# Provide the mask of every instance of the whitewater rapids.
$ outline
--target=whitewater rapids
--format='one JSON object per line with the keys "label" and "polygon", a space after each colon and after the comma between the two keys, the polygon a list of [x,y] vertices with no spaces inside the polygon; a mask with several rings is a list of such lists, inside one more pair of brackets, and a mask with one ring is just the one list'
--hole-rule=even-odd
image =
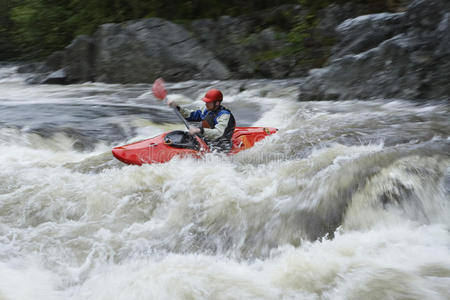
{"label": "whitewater rapids", "polygon": [[297,102],[299,80],[197,81],[168,84],[169,96],[181,103],[198,100],[210,86],[220,88],[225,94],[224,105],[232,110],[239,126],[266,126],[279,128],[279,132],[248,150],[233,156],[208,155],[203,159],[177,159],[165,164],[130,166],[114,160],[110,148],[183,127],[167,107],[151,96],[150,85],[118,85],[95,83],[63,86],[27,85],[24,74],[16,74],[16,66],[2,66],[0,74],[0,299],[370,299],[450,299],[450,107],[447,101],[414,102],[403,99],[354,100],[333,102]]}

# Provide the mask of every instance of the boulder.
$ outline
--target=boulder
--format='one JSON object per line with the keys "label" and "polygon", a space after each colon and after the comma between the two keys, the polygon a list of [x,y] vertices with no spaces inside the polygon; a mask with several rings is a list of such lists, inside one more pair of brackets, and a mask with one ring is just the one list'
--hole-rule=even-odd
{"label": "boulder", "polygon": [[46,77],[42,79],[39,83],[42,84],[68,84],[68,80],[67,75],[64,69],[61,69],[54,72],[53,72]]}
{"label": "boulder", "polygon": [[56,51],[47,57],[47,58],[44,63],[44,64],[48,70],[57,70],[62,68],[64,59],[64,51]]}
{"label": "boulder", "polygon": [[20,73],[37,73],[44,68],[44,63],[40,62],[34,62],[30,63],[27,63],[22,65],[17,68],[17,72]]}
{"label": "boulder", "polygon": [[292,72],[294,64],[292,56],[279,55],[288,44],[286,40],[286,31],[293,26],[297,16],[304,12],[299,5],[284,5],[275,9],[257,12],[250,15],[237,17],[223,16],[216,20],[210,19],[195,20],[189,24],[188,28],[204,47],[209,50],[231,70],[233,78],[258,78],[262,77],[275,78],[281,78],[288,77]]}
{"label": "boulder", "polygon": [[151,18],[138,21],[128,22],[120,24],[103,24],[94,35],[95,46],[95,80],[113,83],[153,82],[158,77],[163,77],[170,81],[178,81],[194,79],[226,79],[230,77],[230,73],[227,67],[215,58],[211,52],[202,47],[196,39],[185,29],[181,26],[159,18]]}
{"label": "boulder", "polygon": [[80,35],[73,40],[65,49],[62,56],[62,67],[64,67],[64,72],[67,76],[67,83],[74,82],[80,82],[93,81],[95,77],[94,67],[95,63],[95,44],[92,38],[86,35]]}
{"label": "boulder", "polygon": [[[170,81],[178,81],[196,79],[282,78],[304,76],[309,68],[323,62],[329,51],[329,45],[313,51],[310,56],[306,57],[292,51],[288,36],[289,31],[308,13],[299,5],[285,5],[239,17],[222,16],[217,19],[208,19],[196,20],[181,26],[165,20],[154,18],[126,22],[118,24],[104,24],[91,36],[82,35],[77,37],[62,51],[58,51],[48,57],[36,78],[31,78],[28,82],[40,82],[54,71],[65,69],[66,83],[92,81],[99,81],[113,83],[126,83],[151,82],[156,78],[161,76]],[[344,16],[355,15],[359,6],[343,4],[324,11],[325,19],[316,32],[322,31],[325,36],[330,35],[329,27],[343,20]],[[341,13],[336,16],[336,11],[342,8]]]}
{"label": "boulder", "polygon": [[411,30],[415,31],[419,30],[424,31],[422,30],[434,31],[441,20],[443,15],[449,12],[450,2],[447,0],[414,0],[408,7],[406,12],[407,24]]}
{"label": "boulder", "polygon": [[[360,99],[383,98],[428,99],[450,99],[450,86],[447,81],[450,76],[450,57],[449,2],[442,0],[416,0],[411,3],[404,14],[390,14],[374,15],[348,20],[338,26],[338,30],[346,32],[355,38],[345,43],[346,46],[341,48],[342,55],[338,55],[328,62],[325,68],[311,70],[310,75],[300,89],[300,100]],[[376,33],[366,28],[381,28],[381,33]],[[382,42],[378,40],[385,38]]]}
{"label": "boulder", "polygon": [[252,41],[251,35],[254,29],[252,21],[248,19],[226,16],[222,16],[216,20],[208,19],[195,20],[191,23],[190,28],[194,35],[204,47],[214,53],[214,55],[228,67],[235,77],[239,77],[243,78],[249,76],[255,72],[256,65],[249,49],[249,45]]}
{"label": "boulder", "polygon": [[25,63],[18,67],[17,72],[20,73],[31,73],[48,74],[57,69],[52,69],[47,66],[45,62],[33,62],[29,63]]}
{"label": "boulder", "polygon": [[381,13],[377,14],[373,14],[360,16],[356,18],[346,20],[336,27],[336,31],[341,41],[333,48],[332,52],[335,53],[331,56],[331,60],[350,54],[355,54],[363,52],[375,47],[384,41],[396,35],[405,31],[405,13]]}
{"label": "boulder", "polygon": [[319,21],[315,29],[315,33],[323,36],[329,38],[336,38],[336,33],[335,28],[344,21],[348,19],[354,18],[358,16],[368,14],[369,8],[365,5],[360,4],[356,4],[352,2],[346,2],[348,3],[338,4],[334,3],[322,9],[318,13],[318,19]]}

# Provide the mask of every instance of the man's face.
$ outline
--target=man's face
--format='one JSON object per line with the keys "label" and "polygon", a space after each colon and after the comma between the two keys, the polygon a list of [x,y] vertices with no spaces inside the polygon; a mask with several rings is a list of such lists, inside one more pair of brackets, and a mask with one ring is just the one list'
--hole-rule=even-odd
{"label": "man's face", "polygon": [[214,111],[220,106],[220,102],[218,101],[213,102],[205,103],[206,107],[208,111]]}

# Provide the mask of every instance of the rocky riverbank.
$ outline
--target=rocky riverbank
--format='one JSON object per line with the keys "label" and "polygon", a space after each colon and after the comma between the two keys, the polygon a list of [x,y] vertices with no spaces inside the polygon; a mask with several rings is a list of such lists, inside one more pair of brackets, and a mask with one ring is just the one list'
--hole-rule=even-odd
{"label": "rocky riverbank", "polygon": [[20,71],[27,72],[33,71],[39,74],[29,79],[29,83],[52,83],[65,84],[89,81],[98,81],[110,83],[128,83],[151,82],[156,78],[161,76],[170,81],[217,79],[270,78],[280,79],[306,76],[309,69],[320,66],[326,59],[335,36],[334,27],[347,18],[354,17],[371,9],[366,6],[348,3],[341,5],[332,5],[317,12],[317,24],[301,29],[311,37],[303,38],[314,51],[310,51],[306,54],[295,50],[295,27],[301,20],[305,20],[310,12],[299,5],[285,5],[272,10],[255,12],[254,14],[237,17],[223,16],[217,19],[203,19],[187,22],[181,25],[159,18],[152,18],[115,24],[104,24],[91,36],[83,35],[76,38],[64,50],[55,52],[42,64],[25,65]]}
{"label": "rocky riverbank", "polygon": [[[403,12],[366,14],[370,9],[366,6],[349,3],[339,5],[333,4],[317,12],[312,28],[302,29],[299,20],[308,20],[310,12],[297,5],[290,5],[239,17],[224,16],[217,19],[204,19],[178,24],[159,18],[152,18],[115,24],[104,24],[91,36],[83,35],[76,38],[64,50],[53,53],[44,63],[24,66],[21,71],[38,73],[29,79],[29,83],[47,83],[66,84],[93,81],[112,83],[128,83],[153,82],[158,76],[170,81],[217,79],[218,80],[252,78],[295,78],[308,76],[306,82],[300,88],[300,100],[368,99],[373,98],[448,99],[450,94],[448,79],[450,75],[450,2],[443,0],[414,0]],[[304,51],[294,51],[295,33],[308,35],[302,39]]]}
{"label": "rocky riverbank", "polygon": [[418,99],[450,99],[450,2],[446,0],[416,0],[409,5],[405,12],[399,13],[386,13],[367,15],[347,20],[335,28],[342,39],[336,46],[326,67],[310,70],[310,75],[301,87],[300,100],[317,100],[391,98]]}

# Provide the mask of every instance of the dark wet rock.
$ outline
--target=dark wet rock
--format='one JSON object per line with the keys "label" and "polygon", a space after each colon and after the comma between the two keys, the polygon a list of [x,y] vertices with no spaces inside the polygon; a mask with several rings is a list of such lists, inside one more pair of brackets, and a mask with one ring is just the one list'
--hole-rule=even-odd
{"label": "dark wet rock", "polygon": [[115,24],[104,24],[91,36],[79,36],[66,48],[51,55],[44,64],[45,69],[40,69],[41,73],[30,79],[29,82],[39,82],[53,71],[64,69],[68,82],[99,81],[113,83],[153,82],[156,77],[163,77],[169,81],[181,81],[193,79],[201,80],[205,79],[256,78],[260,77],[279,78],[291,77],[298,74],[295,58],[289,55],[282,55],[281,51],[287,46],[286,31],[293,26],[296,16],[302,12],[299,5],[288,5],[261,12],[256,12],[250,16],[235,17],[223,16],[215,20],[209,19],[196,20],[182,26],[169,21],[157,18],[152,18]]}
{"label": "dark wet rock", "polygon": [[214,57],[212,53],[200,45],[196,39],[185,29],[181,26],[158,18],[152,18],[143,20],[116,24],[106,24],[101,26],[94,36],[96,45],[95,56],[95,65],[96,81],[125,83],[134,82],[151,82],[160,76],[172,81],[179,81],[193,79],[227,79],[230,75],[228,68]]}
{"label": "dark wet rock", "polygon": [[93,53],[94,45],[91,38],[85,35],[81,35],[76,38],[63,50],[52,53],[44,62],[27,64],[19,68],[18,72],[25,73],[36,73],[25,81],[28,83],[33,84],[37,84],[41,83],[46,84],[68,84],[78,82],[93,81]]}
{"label": "dark wet rock", "polygon": [[301,10],[299,6],[283,6],[274,10],[255,13],[254,15],[238,17],[222,16],[216,20],[208,19],[196,20],[190,23],[188,27],[203,46],[212,52],[221,61],[229,68],[232,73],[233,78],[244,78],[259,77],[280,78],[287,77],[290,73],[292,69],[292,57],[280,55],[280,52],[287,46],[286,35],[280,27],[287,27],[291,26],[295,16],[299,14]]}
{"label": "dark wet rock", "polygon": [[[45,62],[37,75],[28,82],[40,82],[52,72],[63,69],[67,78],[66,83],[71,82],[99,81],[113,83],[126,83],[151,82],[159,76],[171,81],[180,81],[194,79],[201,79],[283,78],[305,76],[310,68],[317,65],[318,61],[324,62],[323,58],[317,59],[318,56],[328,56],[330,45],[311,51],[312,57],[305,57],[291,51],[288,33],[301,17],[306,17],[307,13],[300,5],[284,5],[279,7],[238,17],[223,16],[216,19],[206,19],[196,20],[181,26],[165,20],[154,18],[126,22],[118,24],[104,24],[91,36],[78,36],[62,51],[55,52]],[[334,26],[346,18],[356,16],[363,6],[346,4],[334,5],[320,12],[321,22],[314,33],[328,38],[334,36]],[[321,41],[314,45],[320,47]]]}
{"label": "dark wet rock", "polygon": [[[22,71],[41,73],[26,82],[67,83],[91,81],[119,83],[153,82],[158,76],[170,81],[257,78],[285,78],[306,76],[310,68],[325,64],[324,68],[311,70],[300,92],[301,100],[395,97],[419,99],[448,98],[449,86],[446,81],[449,76],[449,2],[442,0],[416,0],[411,3],[405,12],[373,14],[355,17],[369,10],[367,6],[352,3],[334,4],[318,12],[318,24],[308,32],[311,36],[302,47],[307,50],[298,53],[292,50],[290,42],[292,32],[288,33],[300,18],[306,18],[307,12],[299,5],[289,5],[240,17],[223,16],[217,19],[202,19],[181,25],[157,18],[144,19],[116,24],[104,24],[91,36],[79,36],[62,51],[52,54],[43,64],[24,67]],[[63,69],[64,75],[51,73]],[[339,43],[332,48],[334,42],[339,39]]]}
{"label": "dark wet rock", "polygon": [[351,3],[353,2],[349,2],[341,4],[332,4],[325,8],[319,11],[318,16],[319,21],[315,29],[315,33],[324,36],[331,38],[336,38],[336,27],[344,21],[348,19],[354,18],[358,16],[363,15],[368,13],[368,8],[366,5]]}
{"label": "dark wet rock", "polygon": [[68,84],[69,82],[67,75],[64,69],[61,69],[54,72],[53,72],[41,80],[39,83],[44,84]]}
{"label": "dark wet rock", "polygon": [[381,13],[379,14],[374,14],[361,16],[353,19],[348,19],[336,27],[336,31],[340,39],[340,41],[333,49],[334,54],[332,55],[331,60],[350,54],[355,54],[363,52],[375,47],[384,41],[392,37],[405,31],[405,13]]}
{"label": "dark wet rock", "polygon": [[43,62],[33,62],[31,63],[26,63],[18,67],[17,70],[18,73],[43,73],[48,71],[48,69]]}
{"label": "dark wet rock", "polygon": [[47,58],[44,63],[46,67],[50,70],[57,70],[62,68],[64,60],[64,51],[55,51],[49,56]]}
{"label": "dark wet rock", "polygon": [[406,14],[407,20],[407,25],[411,27],[410,29],[413,31],[421,30],[421,31],[425,30],[434,31],[439,23],[440,23],[444,14],[449,12],[450,4],[448,0],[415,0],[408,6]]}
{"label": "dark wet rock", "polygon": [[[450,76],[450,45],[449,10],[450,2],[442,0],[417,0],[412,2],[404,14],[380,14],[367,16],[349,20],[338,26],[342,32],[346,32],[354,38],[342,44],[340,54],[335,55],[325,68],[311,70],[310,75],[300,89],[300,100],[310,100],[392,98],[421,99],[450,99],[450,86],[447,81]],[[380,28],[380,34],[366,28]]]}
{"label": "dark wet rock", "polygon": [[[103,24],[92,37],[84,35],[79,36],[62,51],[55,52],[40,67],[31,65],[22,71],[39,73],[26,81],[30,83],[68,83],[92,81],[99,81],[111,83],[129,83],[152,82],[158,77],[163,77],[170,81],[180,81],[194,79],[226,79],[231,76],[228,67],[216,59],[212,52],[204,48],[184,27],[159,18],[152,18],[134,21],[117,24]],[[56,80],[55,74],[50,75],[53,71],[64,69],[66,80]],[[61,76],[61,72],[56,74]]]}
{"label": "dark wet rock", "polygon": [[26,78],[25,82],[29,84],[39,84],[49,75],[46,73],[38,73]]}
{"label": "dark wet rock", "polygon": [[94,67],[95,63],[95,55],[94,57],[95,45],[94,40],[90,37],[86,35],[81,35],[77,37],[66,47],[62,56],[62,66],[67,77],[67,82],[78,82],[93,81],[95,77]]}

